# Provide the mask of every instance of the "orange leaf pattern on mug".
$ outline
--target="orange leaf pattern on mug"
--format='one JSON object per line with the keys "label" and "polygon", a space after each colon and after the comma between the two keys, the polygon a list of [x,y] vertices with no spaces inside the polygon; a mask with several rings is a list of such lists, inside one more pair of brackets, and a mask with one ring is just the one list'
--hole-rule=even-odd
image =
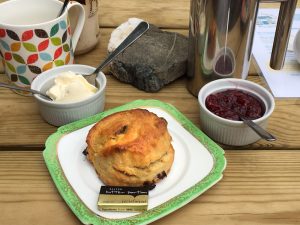
{"label": "orange leaf pattern on mug", "polygon": [[31,30],[27,30],[29,31],[25,31],[22,35],[22,41],[26,41],[30,40],[33,36],[33,31]]}
{"label": "orange leaf pattern on mug", "polygon": [[67,55],[65,59],[65,64],[68,64],[70,61],[70,53],[67,53]]}
{"label": "orange leaf pattern on mug", "polygon": [[15,42],[11,44],[11,51],[16,52],[20,50],[21,46],[21,42]]}
{"label": "orange leaf pattern on mug", "polygon": [[53,62],[52,61],[48,63],[43,66],[42,70],[43,72],[52,68],[53,66]]}

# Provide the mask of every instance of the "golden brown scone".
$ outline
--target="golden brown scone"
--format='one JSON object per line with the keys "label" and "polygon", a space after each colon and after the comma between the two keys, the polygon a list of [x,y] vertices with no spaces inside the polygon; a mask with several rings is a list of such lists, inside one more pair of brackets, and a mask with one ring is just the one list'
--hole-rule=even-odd
{"label": "golden brown scone", "polygon": [[148,111],[144,109],[133,109],[116,113],[106,117],[97,123],[89,132],[87,138],[87,158],[92,163],[100,178],[106,185],[117,186],[140,186],[153,184],[164,178],[168,173],[172,165],[174,158],[174,150],[171,144],[171,137],[167,129],[167,121]]}

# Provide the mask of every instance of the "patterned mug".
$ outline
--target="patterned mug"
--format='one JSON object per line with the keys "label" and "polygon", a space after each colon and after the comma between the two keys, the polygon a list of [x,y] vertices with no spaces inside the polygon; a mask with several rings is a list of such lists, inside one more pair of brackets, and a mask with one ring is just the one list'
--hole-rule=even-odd
{"label": "patterned mug", "polygon": [[[11,83],[17,86],[25,87],[29,87],[33,79],[39,74],[54,67],[74,63],[74,50],[77,44],[80,35],[82,31],[85,19],[85,14],[83,6],[76,2],[70,2],[62,15],[57,17],[63,3],[56,0],[11,0],[0,4],[0,58],[3,62],[5,71]],[[68,15],[68,11],[73,7],[77,9],[78,21],[73,33],[71,30]]]}

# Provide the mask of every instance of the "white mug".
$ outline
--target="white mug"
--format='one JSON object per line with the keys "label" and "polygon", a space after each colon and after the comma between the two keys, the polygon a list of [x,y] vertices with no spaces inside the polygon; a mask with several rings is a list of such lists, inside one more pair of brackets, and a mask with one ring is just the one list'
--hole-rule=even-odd
{"label": "white mug", "polygon": [[[0,57],[3,61],[5,72],[8,76],[10,82],[17,86],[25,87],[29,87],[33,79],[39,74],[51,68],[67,64],[72,64],[74,61],[74,51],[82,31],[85,19],[85,14],[83,6],[76,2],[70,2],[62,15],[57,17],[63,3],[57,0],[11,0],[0,4]],[[70,21],[68,17],[68,10],[75,6],[78,10],[78,21],[75,30],[71,31]]]}
{"label": "white mug", "polygon": [[[100,34],[98,18],[98,0],[80,0],[79,2],[82,4],[85,10],[85,23],[77,45],[77,47],[75,51],[75,55],[78,55],[83,54],[90,51],[95,48],[100,38]],[[72,18],[76,20],[76,12],[72,11],[71,13],[70,11],[70,18],[72,22]],[[76,23],[71,23],[73,27],[73,25]]]}

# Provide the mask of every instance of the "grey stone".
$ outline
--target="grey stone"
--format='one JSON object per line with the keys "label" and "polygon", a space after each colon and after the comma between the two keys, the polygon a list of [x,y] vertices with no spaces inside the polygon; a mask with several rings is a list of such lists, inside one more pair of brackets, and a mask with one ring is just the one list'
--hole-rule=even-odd
{"label": "grey stone", "polygon": [[152,25],[151,24],[149,29],[146,33],[130,46],[111,63],[110,68],[111,73],[119,80],[126,83],[129,83],[138,88],[147,92],[158,92],[162,87],[178,78],[186,73],[186,69],[188,53],[188,38],[178,33],[162,31],[158,28]]}

